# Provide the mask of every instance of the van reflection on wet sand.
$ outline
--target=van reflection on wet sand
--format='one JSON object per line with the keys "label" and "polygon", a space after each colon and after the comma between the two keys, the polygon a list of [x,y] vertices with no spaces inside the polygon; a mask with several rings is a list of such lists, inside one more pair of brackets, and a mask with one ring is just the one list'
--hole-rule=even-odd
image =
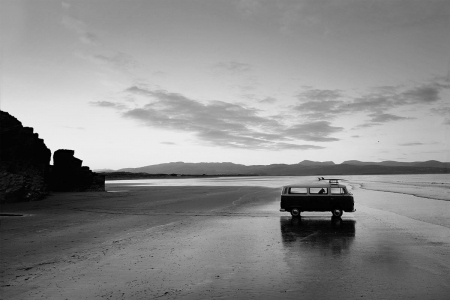
{"label": "van reflection on wet sand", "polygon": [[355,237],[355,231],[356,221],[351,219],[342,219],[338,217],[310,216],[303,216],[299,218],[292,218],[287,216],[280,218],[280,224],[283,246],[291,252],[296,250],[320,252],[321,256],[329,254],[336,255],[343,255],[351,246]]}

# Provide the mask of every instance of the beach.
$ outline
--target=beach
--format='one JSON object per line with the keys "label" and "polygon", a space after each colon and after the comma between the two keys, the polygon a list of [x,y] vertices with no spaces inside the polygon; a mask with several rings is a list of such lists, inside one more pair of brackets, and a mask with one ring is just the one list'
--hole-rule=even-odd
{"label": "beach", "polygon": [[[175,180],[164,186],[137,184],[115,181],[107,182],[107,193],[55,193],[45,200],[2,206],[1,224],[1,295],[3,299],[237,299],[311,298],[360,299],[447,299],[450,292],[450,224],[446,217],[450,214],[450,201],[420,197],[399,192],[400,183],[396,191],[382,190],[383,184],[376,185],[371,178],[371,189],[364,188],[370,183],[354,179],[346,182],[351,188],[355,198],[356,213],[345,213],[339,221],[332,219],[330,213],[303,213],[301,219],[294,219],[287,213],[279,212],[279,189],[276,184],[237,185],[241,179],[219,186],[220,179],[212,179],[208,185],[182,185]],[[252,178],[252,182],[264,180]]]}

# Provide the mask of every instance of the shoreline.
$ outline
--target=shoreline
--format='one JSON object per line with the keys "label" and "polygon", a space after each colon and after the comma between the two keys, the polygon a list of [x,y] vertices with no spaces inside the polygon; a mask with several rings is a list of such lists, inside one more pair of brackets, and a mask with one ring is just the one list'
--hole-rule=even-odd
{"label": "shoreline", "polygon": [[110,173],[100,172],[101,175],[105,175],[105,181],[113,181],[130,180],[153,179],[176,179],[199,178],[207,178],[230,177],[256,177],[262,175],[250,174],[227,174],[209,175],[205,174],[201,175],[195,174],[157,174],[143,173],[115,172]]}
{"label": "shoreline", "polygon": [[450,178],[433,174],[429,176],[429,179],[419,175],[413,175],[409,177],[394,176],[390,175],[386,177],[368,176],[365,178],[361,178],[351,177],[346,180],[350,183],[359,184],[363,189],[384,192],[389,192],[407,195],[412,195],[421,198],[443,201],[450,201]]}
{"label": "shoreline", "polygon": [[[342,183],[351,185],[352,184],[360,184],[362,189],[384,192],[389,192],[415,196],[421,198],[445,201],[450,201],[450,180],[446,178],[439,178],[439,182],[434,179],[427,181],[418,181],[414,178],[423,175],[411,174],[409,176],[399,175],[390,175],[380,176],[376,175],[350,176],[341,176]],[[301,176],[259,176],[251,177],[250,181],[247,181],[246,185],[250,186],[268,186],[276,188],[280,188],[285,185],[300,181],[309,182],[317,180],[317,176]],[[173,181],[172,178],[160,178],[152,181],[155,178],[142,178],[144,179],[114,180],[106,181],[106,187],[116,185],[122,188],[132,184],[135,186],[176,186],[177,181]],[[216,184],[223,186],[238,186],[241,179],[247,176],[235,177],[225,177],[222,182],[219,175],[219,180],[210,182],[208,179],[215,179],[215,177],[205,178],[205,181],[201,181],[202,177],[184,178],[173,178],[179,180],[180,186],[188,185],[209,186]],[[383,178],[386,176],[394,181],[374,180],[374,178]],[[425,174],[432,176],[447,175],[445,174]],[[279,185],[274,185],[273,182],[279,182]],[[324,177],[330,177],[333,175],[324,175]],[[188,180],[183,183],[183,179]],[[232,180],[236,177],[236,181]]]}
{"label": "shoreline", "polygon": [[447,170],[446,172],[437,172],[425,173],[415,172],[393,173],[379,173],[375,172],[371,173],[350,173],[346,174],[342,173],[336,173],[330,174],[321,172],[319,173],[314,172],[296,175],[289,174],[285,175],[250,174],[154,174],[150,173],[114,172],[97,172],[105,176],[106,181],[136,180],[149,179],[176,179],[199,178],[207,178],[230,177],[316,177],[329,176],[333,177],[340,176],[398,176],[409,175],[414,176],[419,175],[448,175],[450,174]]}
{"label": "shoreline", "polygon": [[366,184],[360,183],[356,183],[356,182],[352,184],[356,184],[360,185],[361,190],[362,189],[374,191],[390,193],[394,193],[404,195],[409,195],[414,196],[420,198],[428,199],[432,200],[445,201],[450,201],[450,198],[446,198],[437,196],[429,196],[422,194],[407,193],[407,192],[396,191],[395,189],[383,189],[369,188],[364,185]]}

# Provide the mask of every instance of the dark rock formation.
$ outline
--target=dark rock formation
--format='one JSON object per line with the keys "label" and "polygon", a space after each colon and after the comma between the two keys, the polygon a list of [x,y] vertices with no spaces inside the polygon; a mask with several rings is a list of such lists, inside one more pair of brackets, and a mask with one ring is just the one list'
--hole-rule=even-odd
{"label": "dark rock formation", "polygon": [[54,153],[54,166],[50,165],[51,152],[33,129],[28,127],[23,127],[21,122],[6,112],[0,111],[0,203],[4,203],[39,200],[46,196],[51,191],[105,191],[105,176],[93,172],[87,167],[82,167],[82,161],[74,156],[74,150],[59,150]]}
{"label": "dark rock formation", "polygon": [[38,200],[44,197],[48,192],[49,167],[51,155],[51,151],[46,146],[43,140],[38,137],[38,134],[33,132],[33,128],[23,127],[21,122],[6,112],[0,111],[0,203]]}
{"label": "dark rock formation", "polygon": [[53,164],[51,171],[51,190],[60,192],[79,191],[105,191],[105,175],[94,173],[87,167],[82,165],[82,161],[74,156],[75,151],[71,150],[61,149],[56,151],[53,156]]}

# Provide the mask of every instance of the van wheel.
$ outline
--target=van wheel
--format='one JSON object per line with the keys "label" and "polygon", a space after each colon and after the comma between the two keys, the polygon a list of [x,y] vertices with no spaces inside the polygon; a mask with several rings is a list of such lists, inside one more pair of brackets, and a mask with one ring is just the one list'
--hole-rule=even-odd
{"label": "van wheel", "polygon": [[336,209],[332,209],[332,212],[331,210],[333,217],[341,217],[343,215],[343,211],[341,209],[335,208]]}
{"label": "van wheel", "polygon": [[300,210],[297,208],[295,208],[291,210],[291,214],[293,217],[297,217],[300,216]]}

